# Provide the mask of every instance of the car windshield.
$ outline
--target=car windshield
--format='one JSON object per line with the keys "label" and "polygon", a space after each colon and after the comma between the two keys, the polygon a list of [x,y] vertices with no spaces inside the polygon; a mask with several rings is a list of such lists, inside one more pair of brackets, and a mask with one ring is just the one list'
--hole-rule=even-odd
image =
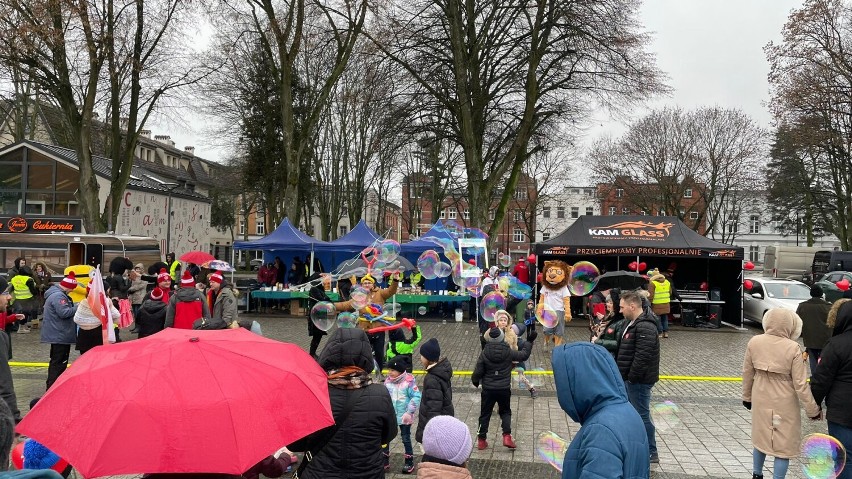
{"label": "car windshield", "polygon": [[803,284],[793,283],[765,283],[764,287],[769,298],[800,300],[806,300],[810,298],[810,289]]}

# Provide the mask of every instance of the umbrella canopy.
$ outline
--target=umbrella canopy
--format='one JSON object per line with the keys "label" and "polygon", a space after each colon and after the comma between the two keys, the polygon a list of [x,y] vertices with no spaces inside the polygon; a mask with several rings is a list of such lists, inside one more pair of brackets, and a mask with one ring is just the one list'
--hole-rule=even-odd
{"label": "umbrella canopy", "polygon": [[630,290],[642,287],[649,280],[644,276],[636,272],[622,271],[613,271],[602,274],[598,278],[597,290],[604,290],[614,288],[618,288],[622,290]]}
{"label": "umbrella canopy", "polygon": [[[334,270],[335,274],[345,277],[349,274],[353,274],[359,276],[366,274],[367,270],[367,265],[363,258],[359,257],[348,260],[338,265]],[[400,255],[396,259],[391,262],[394,266],[398,262],[400,268],[407,272],[413,271],[417,269],[409,260]],[[377,268],[375,264],[373,268]]]}
{"label": "umbrella canopy", "polygon": [[227,262],[219,260],[213,260],[203,263],[201,266],[208,269],[227,272],[232,272],[236,270]]}
{"label": "umbrella canopy", "polygon": [[217,259],[212,255],[206,252],[194,250],[186,253],[182,255],[179,259],[184,262],[191,263],[198,265]]}
{"label": "umbrella canopy", "polygon": [[18,431],[35,439],[71,463],[85,477],[148,473],[217,473],[240,474],[281,447],[333,423],[325,373],[313,359],[298,346],[267,339],[243,329],[201,331],[170,328],[144,339],[97,347],[82,356],[64,373],[18,426]]}

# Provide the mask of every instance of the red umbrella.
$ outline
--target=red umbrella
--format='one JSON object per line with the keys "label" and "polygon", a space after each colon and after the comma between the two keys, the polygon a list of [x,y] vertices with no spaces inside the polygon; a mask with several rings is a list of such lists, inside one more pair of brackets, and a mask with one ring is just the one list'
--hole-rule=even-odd
{"label": "red umbrella", "polygon": [[170,328],[144,339],[96,347],[80,358],[63,374],[19,425],[18,431],[38,441],[69,462],[85,477],[149,473],[217,473],[240,474],[281,447],[333,423],[325,373],[309,355],[295,345],[267,339],[243,329],[199,331]]}
{"label": "red umbrella", "polygon": [[198,265],[201,265],[207,262],[217,259],[212,255],[206,252],[194,250],[186,253],[182,255],[179,259],[181,261]]}

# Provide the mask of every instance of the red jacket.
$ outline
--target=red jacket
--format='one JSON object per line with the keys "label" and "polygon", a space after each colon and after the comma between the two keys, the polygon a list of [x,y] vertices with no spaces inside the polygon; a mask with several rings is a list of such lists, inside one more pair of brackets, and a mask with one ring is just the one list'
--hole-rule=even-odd
{"label": "red jacket", "polygon": [[267,268],[264,264],[259,270],[257,274],[257,279],[258,283],[266,284],[270,286],[275,284],[277,277],[277,272],[275,268]]}
{"label": "red jacket", "polygon": [[512,274],[517,277],[519,281],[525,284],[529,284],[529,270],[528,266],[526,262],[519,262],[513,270]]}
{"label": "red jacket", "polygon": [[16,321],[17,321],[16,316],[16,314],[8,314],[8,313],[4,311],[5,312],[0,312],[0,324],[2,324],[2,327],[5,328],[5,326],[12,324]]}

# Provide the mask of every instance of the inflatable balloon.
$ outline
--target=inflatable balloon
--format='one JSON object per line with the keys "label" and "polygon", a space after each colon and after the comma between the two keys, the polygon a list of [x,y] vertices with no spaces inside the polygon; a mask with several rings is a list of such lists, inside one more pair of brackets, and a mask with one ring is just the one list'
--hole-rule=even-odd
{"label": "inflatable balloon", "polygon": [[641,273],[647,269],[647,265],[645,262],[641,262],[638,264],[638,268]]}
{"label": "inflatable balloon", "polygon": [[753,282],[750,280],[745,280],[743,283],[744,286],[746,290],[751,290],[753,287]]}
{"label": "inflatable balloon", "polygon": [[700,284],[699,289],[702,291],[708,291],[709,289],[709,284],[705,281]]}
{"label": "inflatable balloon", "polygon": [[628,264],[628,268],[632,271],[637,271],[638,267],[639,264],[635,261],[632,262]]}
{"label": "inflatable balloon", "polygon": [[527,261],[530,263],[536,263],[537,258],[535,254],[529,254],[528,258],[527,256]]}
{"label": "inflatable balloon", "polygon": [[753,262],[749,261],[746,261],[743,267],[746,270],[750,270],[748,271],[754,270],[755,266]]}
{"label": "inflatable balloon", "polygon": [[846,280],[844,277],[844,279],[835,283],[838,288],[842,291],[848,291],[850,287],[850,283],[847,278]]}

